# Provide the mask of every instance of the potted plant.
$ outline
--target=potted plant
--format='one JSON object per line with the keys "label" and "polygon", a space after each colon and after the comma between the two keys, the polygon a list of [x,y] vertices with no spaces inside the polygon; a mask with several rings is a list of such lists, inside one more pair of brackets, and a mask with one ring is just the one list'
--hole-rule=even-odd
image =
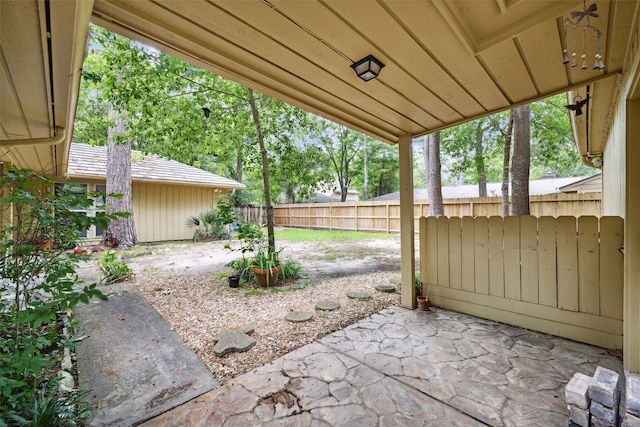
{"label": "potted plant", "polygon": [[229,283],[230,287],[238,287],[239,282],[241,278],[244,282],[248,282],[250,278],[250,274],[252,273],[253,266],[252,259],[244,257],[238,258],[240,259],[233,260],[226,264],[227,267],[231,267],[233,270],[229,277]]}
{"label": "potted plant", "polygon": [[255,255],[252,260],[253,264],[253,270],[258,286],[264,287],[268,287],[275,284],[278,278],[279,272],[280,270],[279,251],[270,251],[265,247],[260,247],[255,253]]}
{"label": "potted plant", "polygon": [[416,297],[418,309],[422,311],[428,311],[431,304],[431,301],[428,295],[430,287],[427,290],[426,295],[422,295],[422,291],[423,285],[420,279],[420,275],[418,272],[415,277]]}

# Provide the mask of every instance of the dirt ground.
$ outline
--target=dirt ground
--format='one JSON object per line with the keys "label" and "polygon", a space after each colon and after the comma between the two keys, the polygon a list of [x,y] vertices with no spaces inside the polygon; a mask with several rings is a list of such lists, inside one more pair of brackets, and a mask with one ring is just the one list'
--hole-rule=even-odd
{"label": "dirt ground", "polygon": [[[366,238],[359,241],[336,240],[329,242],[295,242],[283,240],[276,240],[277,249],[283,248],[281,254],[283,259],[292,259],[299,262],[303,267],[303,275],[312,279],[320,277],[340,277],[375,272],[400,270],[400,235],[382,235],[379,239]],[[196,243],[183,242],[149,245],[141,245],[124,258],[136,274],[154,272],[166,272],[213,273],[228,270],[225,264],[240,257],[240,253],[230,251],[224,247],[229,243],[233,249],[241,246],[237,240]]]}
{"label": "dirt ground", "polygon": [[[376,292],[377,285],[397,286],[400,280],[400,240],[398,235],[381,235],[381,238],[365,238],[359,241],[305,242],[276,241],[277,248],[282,248],[281,259],[293,259],[302,265],[301,277],[295,284],[270,289],[253,287],[250,283],[241,283],[240,288],[230,289],[226,279],[230,270],[225,264],[241,256],[239,252],[230,252],[224,245],[240,246],[238,241],[222,241],[201,243],[181,242],[152,245],[141,245],[123,257],[135,273],[134,285],[180,336],[185,345],[195,352],[221,383],[271,361],[280,356],[370,315],[388,306],[399,303],[399,293]],[[246,325],[254,327],[255,346],[244,353],[230,353],[220,357],[214,354],[215,338],[221,330],[238,328]],[[294,310],[313,313],[313,320],[303,323],[293,323],[286,320],[286,315]],[[338,302],[340,306],[336,311],[316,311],[316,303],[326,300]],[[369,293],[370,297],[363,300],[351,298],[347,295],[355,291]]]}

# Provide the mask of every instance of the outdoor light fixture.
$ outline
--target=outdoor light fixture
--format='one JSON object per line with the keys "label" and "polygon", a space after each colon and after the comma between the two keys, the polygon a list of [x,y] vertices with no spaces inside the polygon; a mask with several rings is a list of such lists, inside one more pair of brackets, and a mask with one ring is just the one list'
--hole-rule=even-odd
{"label": "outdoor light fixture", "polygon": [[381,70],[385,65],[372,55],[368,55],[368,56],[352,64],[351,67],[362,80],[366,82],[375,78],[378,76]]}

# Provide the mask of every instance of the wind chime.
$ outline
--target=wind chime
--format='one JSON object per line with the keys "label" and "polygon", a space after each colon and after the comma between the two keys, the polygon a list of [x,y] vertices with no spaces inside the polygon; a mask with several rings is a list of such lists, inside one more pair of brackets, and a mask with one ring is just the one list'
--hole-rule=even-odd
{"label": "wind chime", "polygon": [[583,0],[583,11],[572,11],[570,14],[571,18],[564,18],[564,39],[567,46],[569,42],[567,35],[569,25],[572,31],[571,46],[571,59],[569,56],[568,46],[563,47],[563,64],[571,63],[572,68],[578,66],[576,46],[576,39],[578,34],[582,29],[582,70],[588,69],[587,60],[587,31],[594,31],[597,37],[595,59],[593,69],[602,71],[605,67],[601,51],[601,44],[602,32],[590,23],[590,17],[596,18],[600,16],[596,12],[598,6],[594,3],[587,7],[585,1]]}

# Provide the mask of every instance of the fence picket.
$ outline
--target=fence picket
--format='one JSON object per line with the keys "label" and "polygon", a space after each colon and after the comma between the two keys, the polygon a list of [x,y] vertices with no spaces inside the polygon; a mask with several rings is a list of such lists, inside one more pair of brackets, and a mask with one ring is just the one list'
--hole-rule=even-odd
{"label": "fence picket", "polygon": [[577,242],[576,219],[575,217],[564,216],[557,219],[557,248],[558,270],[557,274],[558,278],[558,308],[574,311],[579,311],[578,295],[579,297],[577,261]]}
{"label": "fence picket", "polygon": [[437,283],[441,286],[449,287],[449,279],[449,219],[444,216],[437,217],[438,237],[438,276]]}
{"label": "fence picket", "polygon": [[489,275],[488,260],[489,256],[488,245],[488,218],[484,217],[477,217],[474,221],[475,248],[474,252],[475,258],[475,293],[488,294],[489,292]]}
{"label": "fence picket", "polygon": [[618,319],[622,319],[623,305],[623,299],[616,296],[623,294],[623,272],[624,256],[619,249],[624,245],[623,223],[623,219],[619,217],[602,217],[600,221],[600,273],[601,315],[607,317]]}
{"label": "fence picket", "polygon": [[556,222],[554,218],[550,217],[540,217],[538,220],[538,271],[539,293],[539,303],[548,306],[557,307],[557,280],[556,273],[557,269],[556,246]]}
{"label": "fence picket", "polygon": [[504,297],[504,260],[503,243],[504,239],[503,234],[503,217],[493,216],[488,219],[489,235],[489,290],[491,295]]}
{"label": "fence picket", "polygon": [[461,232],[462,258],[464,261],[462,265],[462,287],[464,290],[473,292],[475,289],[475,265],[474,224],[474,217],[466,216],[461,218]]}
{"label": "fence picket", "polygon": [[538,303],[539,299],[538,292],[538,253],[537,230],[537,218],[530,216],[524,216],[520,218],[520,248],[521,270],[521,290],[522,294],[521,299],[529,302]]}
{"label": "fence picket", "polygon": [[426,264],[426,277],[422,277],[423,284],[427,285],[432,284],[437,284],[438,276],[438,232],[437,219],[434,217],[427,217],[426,220],[427,225],[426,227],[427,231],[426,242],[426,252],[427,256],[425,264]]}
{"label": "fence picket", "polygon": [[503,229],[504,241],[505,297],[514,300],[520,300],[521,296],[520,280],[520,221],[518,217],[506,217],[504,220]]}
{"label": "fence picket", "polygon": [[449,272],[450,288],[462,289],[462,255],[461,232],[461,219],[458,217],[449,218]]}

